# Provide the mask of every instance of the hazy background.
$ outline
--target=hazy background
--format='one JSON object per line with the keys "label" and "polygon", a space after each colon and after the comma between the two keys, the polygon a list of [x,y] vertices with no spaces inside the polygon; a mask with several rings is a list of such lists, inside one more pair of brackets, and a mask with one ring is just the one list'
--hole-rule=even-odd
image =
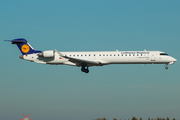
{"label": "hazy background", "polygon": [[125,51],[158,50],[166,52],[178,60],[180,60],[180,1],[176,0],[171,1],[167,0],[148,1],[140,0],[133,1],[127,0],[93,0],[89,1],[79,0],[65,0],[67,1],[53,0],[1,0],[0,3],[0,67],[0,120],[16,120],[24,118],[23,113],[26,115],[30,114],[29,118],[35,120],[90,120],[104,117],[110,120],[114,118],[121,119],[126,119],[134,117],[146,119],[148,118],[165,117],[180,119],[180,62],[178,61],[173,65],[169,65],[169,69],[165,70],[164,65],[112,65],[100,67],[90,67],[90,74],[81,73],[80,68],[62,65],[56,66],[44,65],[18,59],[21,54],[17,47],[2,40],[10,40],[18,38],[25,38],[36,50],[52,50],[56,49],[59,51],[114,51],[117,49],[120,51]]}

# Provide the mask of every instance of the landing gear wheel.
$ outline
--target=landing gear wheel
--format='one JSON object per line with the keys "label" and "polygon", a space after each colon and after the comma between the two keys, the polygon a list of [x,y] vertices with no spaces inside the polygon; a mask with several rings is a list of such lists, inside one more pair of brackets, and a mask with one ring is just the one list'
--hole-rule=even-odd
{"label": "landing gear wheel", "polygon": [[167,70],[168,68],[166,65],[165,69]]}
{"label": "landing gear wheel", "polygon": [[87,69],[85,69],[85,73],[89,73],[89,70]]}
{"label": "landing gear wheel", "polygon": [[170,63],[166,63],[165,69],[168,70],[168,64]]}
{"label": "landing gear wheel", "polygon": [[83,72],[85,72],[86,68],[85,70],[85,67],[82,67],[81,70]]}
{"label": "landing gear wheel", "polygon": [[88,67],[86,66],[82,66],[81,69],[82,72],[89,73]]}

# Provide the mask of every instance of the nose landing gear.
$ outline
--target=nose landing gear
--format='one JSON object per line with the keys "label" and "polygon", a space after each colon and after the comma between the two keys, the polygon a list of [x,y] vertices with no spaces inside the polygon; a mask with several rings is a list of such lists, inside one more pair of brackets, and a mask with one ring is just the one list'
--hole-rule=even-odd
{"label": "nose landing gear", "polygon": [[167,70],[168,68],[166,65],[165,69]]}
{"label": "nose landing gear", "polygon": [[168,70],[168,63],[166,63],[166,65],[165,69]]}

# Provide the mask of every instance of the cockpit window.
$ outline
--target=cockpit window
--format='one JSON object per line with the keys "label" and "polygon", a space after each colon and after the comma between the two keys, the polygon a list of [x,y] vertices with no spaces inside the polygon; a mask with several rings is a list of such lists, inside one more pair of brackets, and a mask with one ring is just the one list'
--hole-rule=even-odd
{"label": "cockpit window", "polygon": [[166,53],[161,53],[159,54],[163,56],[164,55],[168,56],[168,54]]}

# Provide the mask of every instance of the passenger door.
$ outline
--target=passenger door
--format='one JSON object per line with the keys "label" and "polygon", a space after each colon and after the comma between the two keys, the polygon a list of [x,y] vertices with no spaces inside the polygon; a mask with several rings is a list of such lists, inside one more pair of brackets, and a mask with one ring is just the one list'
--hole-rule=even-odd
{"label": "passenger door", "polygon": [[156,57],[155,58],[155,53],[151,53],[151,61],[155,61]]}

